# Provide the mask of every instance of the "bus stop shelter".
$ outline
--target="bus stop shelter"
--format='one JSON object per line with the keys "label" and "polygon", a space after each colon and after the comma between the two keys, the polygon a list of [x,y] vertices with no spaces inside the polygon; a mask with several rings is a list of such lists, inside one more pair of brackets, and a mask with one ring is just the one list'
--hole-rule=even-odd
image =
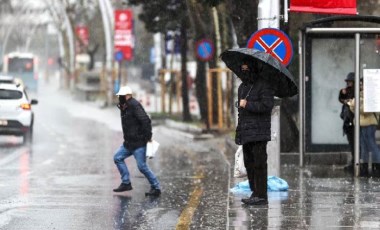
{"label": "bus stop shelter", "polygon": [[[372,16],[337,16],[317,20],[305,24],[299,31],[299,111],[300,133],[299,138],[300,166],[304,165],[305,152],[331,152],[348,151],[348,142],[342,131],[342,121],[339,116],[341,109],[341,105],[338,100],[339,90],[346,85],[344,80],[349,72],[355,72],[355,82],[359,82],[365,69],[380,69],[380,17]],[[354,156],[355,168],[355,175],[358,176],[359,172],[359,125],[355,125],[355,152]],[[355,124],[359,124],[359,107],[358,102],[355,111]],[[355,99],[359,94],[359,84],[355,84]]]}

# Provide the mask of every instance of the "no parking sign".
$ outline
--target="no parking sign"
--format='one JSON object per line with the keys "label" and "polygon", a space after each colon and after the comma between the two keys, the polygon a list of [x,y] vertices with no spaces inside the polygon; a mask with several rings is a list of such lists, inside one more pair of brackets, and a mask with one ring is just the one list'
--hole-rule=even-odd
{"label": "no parking sign", "polygon": [[207,61],[211,60],[214,56],[214,46],[211,40],[205,39],[201,39],[203,40],[198,41],[195,46],[196,52],[196,57],[202,61]]}
{"label": "no parking sign", "polygon": [[258,31],[253,34],[248,41],[247,48],[253,48],[270,54],[279,60],[283,65],[287,66],[291,62],[293,55],[293,48],[292,43],[289,37],[282,31],[277,29],[270,28],[266,28]]}

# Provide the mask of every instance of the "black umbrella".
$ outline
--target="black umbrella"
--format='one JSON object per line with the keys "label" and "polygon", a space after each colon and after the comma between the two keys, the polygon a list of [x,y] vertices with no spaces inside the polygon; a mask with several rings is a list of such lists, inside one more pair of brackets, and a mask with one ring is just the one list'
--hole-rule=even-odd
{"label": "black umbrella", "polygon": [[292,75],[283,64],[270,54],[255,49],[245,48],[236,48],[234,49],[230,49],[223,52],[220,57],[226,64],[229,69],[230,69],[239,77],[241,73],[241,65],[248,60],[254,62],[258,62],[264,63],[263,69],[260,73],[260,75],[270,82],[273,87],[275,91],[275,96],[282,98],[294,96],[298,93],[298,89],[296,84]]}

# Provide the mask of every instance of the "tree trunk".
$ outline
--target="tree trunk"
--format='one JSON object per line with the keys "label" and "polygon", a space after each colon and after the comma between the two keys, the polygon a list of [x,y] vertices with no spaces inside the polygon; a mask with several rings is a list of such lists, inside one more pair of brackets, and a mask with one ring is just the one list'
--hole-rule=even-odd
{"label": "tree trunk", "polygon": [[196,94],[200,110],[201,120],[206,123],[207,130],[210,127],[207,121],[208,121],[207,116],[208,112],[207,108],[206,79],[206,63],[202,61],[198,60],[197,61],[197,66],[195,82],[196,90]]}
{"label": "tree trunk", "polygon": [[186,19],[185,17],[182,21],[181,26],[181,67],[182,87],[182,95],[183,115],[183,121],[191,121],[192,119],[190,114],[189,105],[188,85],[187,82],[188,73],[187,68],[187,26]]}
{"label": "tree trunk", "polygon": [[[189,17],[192,29],[194,33],[194,44],[198,41],[202,39],[212,37],[208,34],[211,34],[213,30],[208,22],[213,19],[210,16],[209,9],[200,3],[196,0],[187,0],[187,3],[189,11]],[[195,80],[195,90],[200,112],[201,119],[206,125],[207,129],[209,129],[208,118],[206,79],[206,62],[197,59],[197,66]]]}
{"label": "tree trunk", "polygon": [[253,0],[249,1],[245,0],[226,0],[227,7],[226,7],[229,11],[228,16],[229,14],[231,18],[236,32],[239,47],[245,47],[249,38],[251,34],[257,31],[257,12],[259,0]]}

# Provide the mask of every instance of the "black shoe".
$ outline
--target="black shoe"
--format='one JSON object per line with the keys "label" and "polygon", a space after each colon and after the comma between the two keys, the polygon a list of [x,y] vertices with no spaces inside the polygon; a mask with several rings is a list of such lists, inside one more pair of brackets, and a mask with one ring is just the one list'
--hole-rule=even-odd
{"label": "black shoe", "polygon": [[253,199],[251,198],[243,198],[242,197],[241,202],[245,204],[249,202],[250,199]]}
{"label": "black shoe", "polygon": [[369,177],[368,164],[369,163],[363,163],[361,164],[360,165],[360,176],[363,177]]}
{"label": "black shoe", "polygon": [[266,205],[268,204],[268,200],[264,198],[254,197],[253,198],[243,199],[242,200],[243,203],[247,205]]}
{"label": "black shoe", "polygon": [[249,201],[250,199],[254,198],[254,193],[252,193],[249,198],[243,198],[242,197],[241,202],[245,203]]}
{"label": "black shoe", "polygon": [[161,190],[159,189],[151,188],[150,191],[145,193],[145,196],[160,196],[161,192]]}
{"label": "black shoe", "polygon": [[126,183],[121,183],[119,187],[115,189],[112,190],[115,192],[120,192],[129,191],[133,189],[131,185],[131,183],[125,184]]}
{"label": "black shoe", "polygon": [[372,173],[373,177],[380,177],[380,164],[378,163],[373,163],[372,166]]}

